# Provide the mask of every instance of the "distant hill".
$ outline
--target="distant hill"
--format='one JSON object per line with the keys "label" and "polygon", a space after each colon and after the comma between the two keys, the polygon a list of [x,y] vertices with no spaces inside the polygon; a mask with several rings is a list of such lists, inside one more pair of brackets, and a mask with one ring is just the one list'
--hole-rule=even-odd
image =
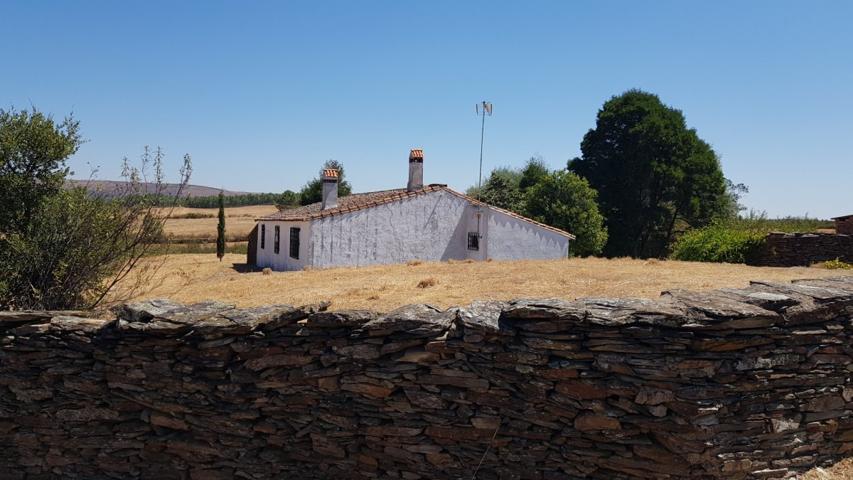
{"label": "distant hill", "polygon": [[[104,180],[81,180],[67,179],[66,184],[69,188],[78,187],[83,187],[90,191],[109,197],[123,193],[127,186],[127,182],[122,181]],[[220,193],[220,188],[196,185],[186,185],[182,193],[182,197],[205,197],[216,196]],[[174,195],[180,185],[174,184],[164,184],[162,193],[166,195]],[[225,196],[233,196],[246,195],[252,192],[222,190]],[[153,193],[156,187],[155,183],[142,183],[147,192]]]}

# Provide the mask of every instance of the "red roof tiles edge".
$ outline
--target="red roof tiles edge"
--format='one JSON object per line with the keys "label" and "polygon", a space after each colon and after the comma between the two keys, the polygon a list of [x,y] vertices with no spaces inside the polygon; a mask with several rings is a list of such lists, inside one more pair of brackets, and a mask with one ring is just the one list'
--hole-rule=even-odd
{"label": "red roof tiles edge", "polygon": [[[289,210],[283,210],[267,216],[255,218],[255,221],[305,221],[332,216],[339,214],[350,213],[432,192],[439,191],[444,191],[463,199],[475,205],[480,205],[506,215],[529,223],[571,239],[576,238],[573,234],[558,228],[547,225],[511,211],[500,208],[480,201],[462,193],[456,191],[442,184],[428,185],[422,189],[411,192],[390,193],[387,197],[346,207],[338,207],[317,212],[310,212],[291,217],[281,214]],[[380,192],[368,192],[360,195],[369,195]],[[280,218],[275,217],[280,214]]]}

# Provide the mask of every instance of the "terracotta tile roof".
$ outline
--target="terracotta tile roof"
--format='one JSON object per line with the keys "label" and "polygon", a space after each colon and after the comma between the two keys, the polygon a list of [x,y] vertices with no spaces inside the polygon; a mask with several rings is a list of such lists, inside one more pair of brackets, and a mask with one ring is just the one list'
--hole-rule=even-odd
{"label": "terracotta tile roof", "polygon": [[323,172],[323,177],[328,178],[338,178],[339,174],[338,170],[336,169],[324,169]]}
{"label": "terracotta tile roof", "polygon": [[416,159],[423,160],[424,155],[423,154],[423,150],[421,149],[411,149],[409,159],[411,160]]}
{"label": "terracotta tile roof", "polygon": [[481,205],[517,219],[536,225],[544,229],[572,239],[576,237],[568,232],[533,220],[513,212],[490,205],[451,189],[443,184],[432,184],[410,192],[405,189],[397,189],[355,194],[339,197],[337,207],[323,210],[321,202],[294,208],[284,209],[264,217],[256,218],[257,221],[306,221],[341,214],[353,212],[437,191],[444,191],[463,199],[475,205]]}
{"label": "terracotta tile roof", "polygon": [[337,207],[322,210],[322,203],[319,202],[295,208],[285,209],[264,217],[255,220],[263,220],[303,221],[356,211],[442,189],[445,185],[430,185],[421,189],[409,192],[405,189],[398,189],[354,194],[337,198]]}

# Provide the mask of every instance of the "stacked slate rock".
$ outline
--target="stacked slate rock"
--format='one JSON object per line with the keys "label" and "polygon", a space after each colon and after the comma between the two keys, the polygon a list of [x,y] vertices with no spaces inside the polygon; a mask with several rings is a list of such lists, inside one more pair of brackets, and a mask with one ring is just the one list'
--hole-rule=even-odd
{"label": "stacked slate rock", "polygon": [[789,478],[809,468],[829,464],[853,452],[853,277],[778,284],[755,282],[749,288],[703,292],[667,291],[660,300],[603,299],[484,302],[443,311],[424,305],[409,306],[383,315],[366,311],[327,311],[327,304],[239,309],[217,302],[185,306],[161,300],[123,306],[115,319],[89,319],[60,312],[13,312],[0,315],[0,479],[85,478],[217,479],[314,478],[616,479]]}
{"label": "stacked slate rock", "polygon": [[815,233],[783,233],[775,232],[767,235],[761,245],[747,259],[747,264],[762,266],[809,266],[816,263],[837,260],[853,264],[853,235],[845,234]]}

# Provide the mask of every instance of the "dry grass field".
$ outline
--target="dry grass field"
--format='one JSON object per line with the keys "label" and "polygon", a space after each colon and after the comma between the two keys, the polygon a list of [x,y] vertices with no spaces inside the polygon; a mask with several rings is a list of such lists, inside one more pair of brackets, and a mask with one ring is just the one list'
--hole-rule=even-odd
{"label": "dry grass field", "polygon": [[803,475],[801,480],[853,480],[853,457],[847,458],[826,469],[816,468]]}
{"label": "dry grass field", "polygon": [[[177,207],[172,212],[171,217],[165,221],[164,232],[175,241],[215,241],[216,235],[218,208],[197,208]],[[273,213],[278,209],[273,205],[260,205],[258,206],[250,206],[226,208],[226,236],[229,241],[244,241],[255,224],[255,218]]]}
{"label": "dry grass field", "polygon": [[[333,309],[367,309],[387,311],[408,303],[428,303],[441,307],[467,304],[478,299],[506,300],[523,297],[552,297],[570,299],[585,297],[634,297],[657,298],[662,290],[679,288],[701,290],[725,287],[744,287],[753,279],[784,281],[799,278],[812,278],[846,274],[844,270],[829,270],[813,267],[784,268],[752,267],[736,264],[721,264],[650,260],[594,258],[540,261],[440,262],[271,273],[266,275],[261,272],[240,273],[237,269],[246,261],[243,255],[227,254],[221,263],[211,254],[185,254],[149,258],[149,262],[163,264],[144,289],[134,293],[133,299],[168,298],[187,303],[215,299],[245,306],[284,303],[298,305],[330,299]],[[127,297],[127,292],[120,289],[115,298]]]}

